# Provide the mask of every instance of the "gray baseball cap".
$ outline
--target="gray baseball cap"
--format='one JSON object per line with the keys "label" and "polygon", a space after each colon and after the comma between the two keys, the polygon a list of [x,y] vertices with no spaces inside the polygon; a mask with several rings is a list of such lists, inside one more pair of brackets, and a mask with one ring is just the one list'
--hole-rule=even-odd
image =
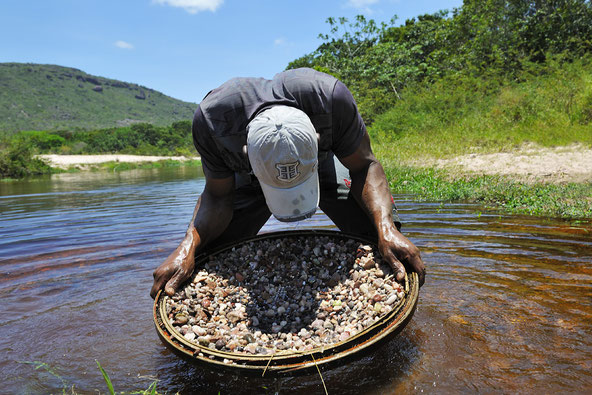
{"label": "gray baseball cap", "polygon": [[249,159],[253,172],[258,179],[265,197],[266,202],[273,215],[279,220],[285,222],[292,222],[311,217],[316,211],[319,201],[319,182],[317,170],[318,160],[318,145],[316,131],[309,118],[303,111],[290,106],[274,106],[258,114],[247,126],[247,150]]}

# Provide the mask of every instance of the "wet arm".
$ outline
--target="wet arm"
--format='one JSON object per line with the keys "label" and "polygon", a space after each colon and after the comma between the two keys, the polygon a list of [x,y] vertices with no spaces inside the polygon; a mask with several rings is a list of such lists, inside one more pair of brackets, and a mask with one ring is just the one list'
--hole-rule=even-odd
{"label": "wet arm", "polygon": [[234,176],[222,179],[207,179],[205,188],[196,205],[192,219],[187,232],[192,233],[197,235],[197,240],[194,241],[196,252],[202,249],[215,239],[226,229],[232,218],[233,210],[234,188]]}
{"label": "wet arm", "polygon": [[184,239],[175,250],[154,272],[154,281],[150,296],[155,297],[159,290],[163,288],[168,295],[172,296],[178,288],[193,272],[195,265],[195,253],[200,251],[223,232],[229,224],[233,214],[234,184],[234,176],[222,179],[206,179],[206,186],[195,207],[193,216]]}
{"label": "wet arm", "polygon": [[392,266],[396,273],[397,280],[401,281],[406,273],[403,263],[418,273],[422,285],[424,281],[425,268],[419,252],[416,246],[398,231],[393,222],[391,194],[387,179],[382,166],[372,153],[369,136],[365,133],[357,149],[353,154],[339,160],[349,169],[352,180],[351,189],[353,196],[369,216],[375,226],[378,237],[378,245],[382,256]]}

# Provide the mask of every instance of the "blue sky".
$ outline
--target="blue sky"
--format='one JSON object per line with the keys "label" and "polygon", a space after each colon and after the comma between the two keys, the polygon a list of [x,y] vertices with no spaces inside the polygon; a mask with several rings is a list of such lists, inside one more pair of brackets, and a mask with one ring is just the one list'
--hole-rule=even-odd
{"label": "blue sky", "polygon": [[25,62],[61,65],[80,69],[88,73],[143,85],[182,100],[198,103],[209,90],[235,76],[249,76],[269,78],[286,67],[289,62],[316,49],[321,42],[317,37],[319,33],[328,33],[328,26],[325,22],[328,17],[346,17],[352,19],[359,14],[380,21],[388,21],[397,14],[399,23],[418,15],[461,6],[463,0],[298,0],[25,0],[1,0],[0,5],[0,62]]}

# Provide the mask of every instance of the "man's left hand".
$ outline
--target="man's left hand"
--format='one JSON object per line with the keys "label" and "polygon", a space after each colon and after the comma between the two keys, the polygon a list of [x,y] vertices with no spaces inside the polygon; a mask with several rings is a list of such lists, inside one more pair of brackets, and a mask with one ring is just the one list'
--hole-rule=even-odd
{"label": "man's left hand", "polygon": [[417,273],[419,277],[420,287],[425,283],[425,266],[421,258],[419,250],[413,243],[399,232],[395,230],[396,231],[390,232],[383,238],[379,240],[378,245],[381,254],[384,260],[392,267],[398,281],[402,281],[406,275],[405,267]]}

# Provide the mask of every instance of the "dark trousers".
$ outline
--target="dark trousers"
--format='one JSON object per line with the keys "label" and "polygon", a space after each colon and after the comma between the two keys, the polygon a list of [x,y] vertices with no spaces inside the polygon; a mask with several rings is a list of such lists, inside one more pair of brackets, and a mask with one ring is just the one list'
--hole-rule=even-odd
{"label": "dark trousers", "polygon": [[[377,238],[376,230],[370,219],[353,197],[349,187],[351,180],[349,172],[332,154],[319,163],[320,202],[319,206],[341,231],[371,238]],[[228,227],[215,241],[210,248],[243,238],[256,235],[270,217],[271,213],[268,208],[262,191],[256,178],[247,174],[237,174],[233,217]],[[393,200],[393,218],[395,224],[399,230],[402,226]]]}

